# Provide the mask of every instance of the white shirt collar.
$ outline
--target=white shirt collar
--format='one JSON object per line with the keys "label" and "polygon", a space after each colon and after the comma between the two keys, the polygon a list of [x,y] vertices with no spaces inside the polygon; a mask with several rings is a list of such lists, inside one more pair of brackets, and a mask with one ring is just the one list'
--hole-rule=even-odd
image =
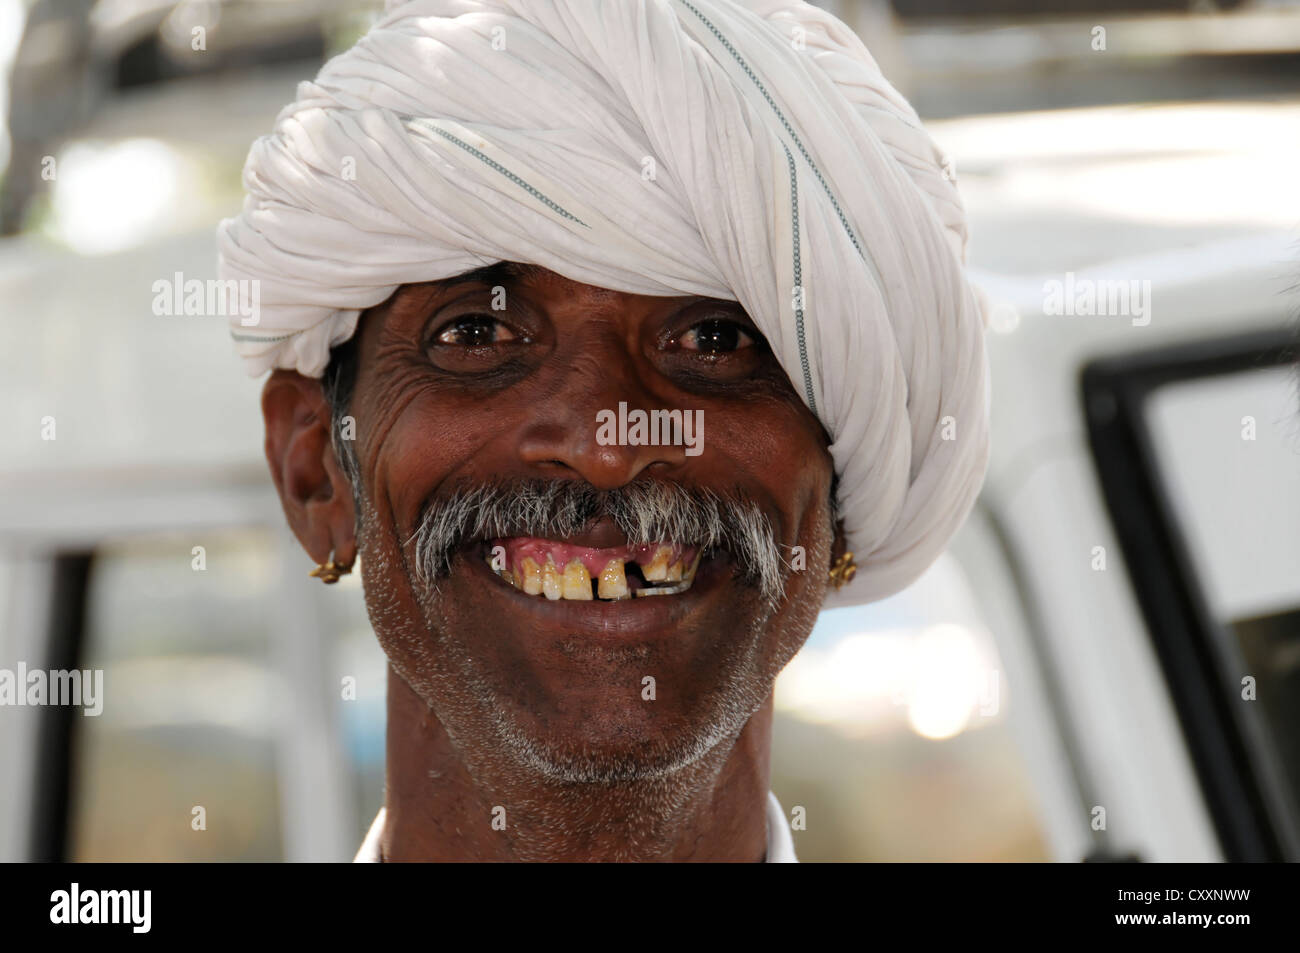
{"label": "white shirt collar", "polygon": [[[781,805],[770,790],[766,804],[767,838],[766,863],[797,863],[792,834]],[[381,807],[354,859],[354,863],[376,863],[380,861],[380,842],[384,825],[385,809]]]}

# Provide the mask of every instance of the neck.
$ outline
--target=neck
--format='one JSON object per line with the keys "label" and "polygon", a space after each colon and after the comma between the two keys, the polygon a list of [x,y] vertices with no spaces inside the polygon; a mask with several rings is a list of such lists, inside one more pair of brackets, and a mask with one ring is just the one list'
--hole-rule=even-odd
{"label": "neck", "polygon": [[574,784],[543,778],[525,768],[458,750],[433,712],[391,667],[388,684],[386,819],[380,845],[386,861],[763,861],[766,851],[766,802],[769,779],[772,709],[771,695],[736,737],[719,743],[703,759],[667,777],[608,785]]}

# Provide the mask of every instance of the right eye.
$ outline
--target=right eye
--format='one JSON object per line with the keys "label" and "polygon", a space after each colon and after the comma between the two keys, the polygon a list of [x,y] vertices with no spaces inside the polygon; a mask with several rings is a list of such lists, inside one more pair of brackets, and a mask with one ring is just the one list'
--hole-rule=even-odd
{"label": "right eye", "polygon": [[688,329],[679,340],[683,350],[699,352],[705,355],[730,353],[754,345],[753,339],[738,322],[723,319],[714,318],[702,321]]}
{"label": "right eye", "polygon": [[502,322],[487,315],[467,314],[455,318],[439,330],[434,338],[434,343],[468,348],[486,347],[516,339],[516,335]]}

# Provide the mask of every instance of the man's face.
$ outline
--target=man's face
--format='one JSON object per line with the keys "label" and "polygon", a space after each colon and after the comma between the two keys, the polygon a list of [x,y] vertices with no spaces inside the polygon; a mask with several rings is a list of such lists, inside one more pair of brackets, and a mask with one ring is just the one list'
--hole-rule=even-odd
{"label": "man's face", "polygon": [[[506,266],[481,281],[405,285],[388,302],[363,315],[358,331],[358,371],[351,405],[363,489],[358,542],[367,604],[378,637],[395,669],[429,706],[469,765],[507,762],[558,779],[587,781],[642,778],[676,770],[737,733],[769,695],[775,676],[806,641],[824,596],[832,543],[830,499],[832,468],[824,430],[800,400],[757,329],[738,304],[715,299],[629,295],[578,283],[542,269]],[[703,554],[691,577],[698,539],[631,539],[605,504],[631,489],[681,489],[691,501],[720,500],[723,518],[747,512],[766,519],[783,594],[766,599],[749,555],[732,541]],[[517,521],[525,508],[508,509],[514,494],[546,487],[587,492],[578,520],[561,538],[515,531],[529,520],[474,538],[455,537],[443,569],[432,575],[420,560],[433,526],[445,535],[449,505],[467,500]],[[626,411],[679,410],[704,423],[699,447],[610,442],[600,423],[618,417],[621,401]],[[659,532],[657,495],[649,493],[636,511]],[[635,592],[672,587],[678,572],[692,584],[675,594],[637,596]],[[661,542],[676,570],[653,565]]]}

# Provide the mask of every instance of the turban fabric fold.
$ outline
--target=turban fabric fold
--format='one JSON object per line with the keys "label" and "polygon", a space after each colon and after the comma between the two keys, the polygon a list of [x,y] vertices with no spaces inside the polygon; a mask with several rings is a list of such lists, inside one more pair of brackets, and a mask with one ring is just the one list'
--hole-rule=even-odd
{"label": "turban fabric fold", "polygon": [[700,295],[738,301],[766,337],[797,392],[831,435],[841,511],[859,573],[828,605],[874,601],[906,587],[932,563],[968,514],[983,478],[988,458],[986,304],[965,273],[966,219],[947,161],[853,31],[824,10],[789,0],[413,0],[395,4],[350,50],[329,60],[250,150],[244,170],[244,208],[219,226],[220,278],[260,280],[260,315],[252,327],[232,316],[231,333],[250,375],[281,367],[320,377],[333,346],[352,336],[360,311],[385,301],[401,284],[441,279],[501,260],[535,263],[579,282],[643,295]]}

